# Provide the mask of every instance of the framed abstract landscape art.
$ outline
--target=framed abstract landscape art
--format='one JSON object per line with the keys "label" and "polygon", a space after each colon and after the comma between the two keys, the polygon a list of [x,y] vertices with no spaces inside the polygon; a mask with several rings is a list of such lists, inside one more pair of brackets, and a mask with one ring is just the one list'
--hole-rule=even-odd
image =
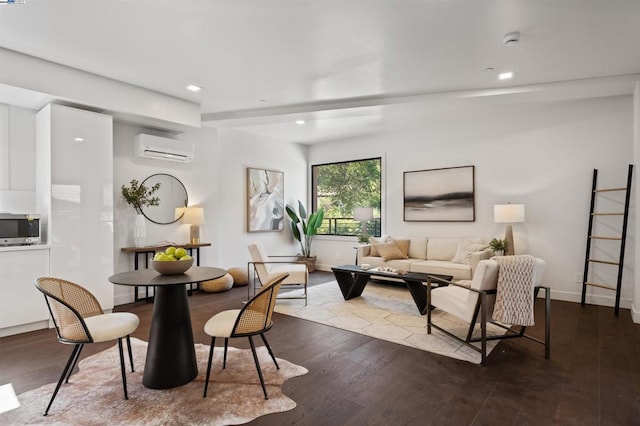
{"label": "framed abstract landscape art", "polygon": [[247,168],[247,232],[278,232],[284,230],[284,214],[285,210],[284,199],[284,172],[253,168]]}
{"label": "framed abstract landscape art", "polygon": [[475,221],[474,180],[474,166],[455,167],[404,172],[404,221],[459,221],[470,222]]}

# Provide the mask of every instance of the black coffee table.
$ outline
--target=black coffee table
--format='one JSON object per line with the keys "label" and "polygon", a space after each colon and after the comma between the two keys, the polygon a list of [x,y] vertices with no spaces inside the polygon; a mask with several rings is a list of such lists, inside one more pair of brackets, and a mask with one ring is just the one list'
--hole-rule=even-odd
{"label": "black coffee table", "polygon": [[346,300],[361,296],[364,289],[371,277],[381,277],[402,279],[409,290],[418,309],[421,315],[427,314],[427,291],[424,284],[430,282],[439,286],[445,286],[453,277],[449,275],[419,273],[411,272],[401,274],[371,270],[365,270],[356,265],[342,265],[344,266],[333,267],[332,269],[344,298]]}

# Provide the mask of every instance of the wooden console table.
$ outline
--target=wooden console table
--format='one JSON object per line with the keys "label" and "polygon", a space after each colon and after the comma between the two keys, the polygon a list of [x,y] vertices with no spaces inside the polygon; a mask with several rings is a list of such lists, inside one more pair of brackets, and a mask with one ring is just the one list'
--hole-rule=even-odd
{"label": "wooden console table", "polygon": [[[136,247],[124,247],[120,250],[126,253],[134,253],[134,270],[140,270],[140,265],[139,256],[144,254],[144,265],[145,269],[149,269],[149,255],[155,255],[155,252],[162,251],[171,246],[178,248],[183,248],[187,250],[189,254],[195,259],[195,266],[200,266],[200,248],[211,246],[211,243],[202,243],[194,244],[187,243],[183,244],[169,244],[152,246]],[[138,295],[138,288],[135,288],[134,301],[136,302],[142,299]],[[145,299],[149,299],[149,287],[145,286]],[[197,283],[197,288],[199,288],[199,283]]]}

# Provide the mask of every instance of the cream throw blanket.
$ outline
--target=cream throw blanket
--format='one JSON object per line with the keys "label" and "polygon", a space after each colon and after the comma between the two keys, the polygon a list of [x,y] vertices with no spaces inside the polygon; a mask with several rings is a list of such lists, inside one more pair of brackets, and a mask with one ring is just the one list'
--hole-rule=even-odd
{"label": "cream throw blanket", "polygon": [[533,274],[536,262],[534,257],[530,255],[518,255],[514,256],[498,256],[492,258],[499,264],[496,300],[493,315],[493,319],[503,323],[515,325],[529,326],[534,325],[534,312],[533,308],[534,304],[533,291],[534,293]]}

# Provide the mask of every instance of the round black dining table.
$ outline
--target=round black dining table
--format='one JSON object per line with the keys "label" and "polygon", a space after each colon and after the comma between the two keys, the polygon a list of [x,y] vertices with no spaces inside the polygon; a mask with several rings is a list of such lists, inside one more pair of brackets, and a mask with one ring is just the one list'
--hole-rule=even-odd
{"label": "round black dining table", "polygon": [[154,301],[143,380],[143,386],[153,389],[167,389],[181,386],[195,379],[198,373],[188,300],[186,284],[203,282],[221,277],[226,274],[226,270],[219,268],[193,266],[185,273],[177,275],[161,275],[152,269],[144,269],[116,274],[108,278],[113,284],[129,286],[154,286]]}

